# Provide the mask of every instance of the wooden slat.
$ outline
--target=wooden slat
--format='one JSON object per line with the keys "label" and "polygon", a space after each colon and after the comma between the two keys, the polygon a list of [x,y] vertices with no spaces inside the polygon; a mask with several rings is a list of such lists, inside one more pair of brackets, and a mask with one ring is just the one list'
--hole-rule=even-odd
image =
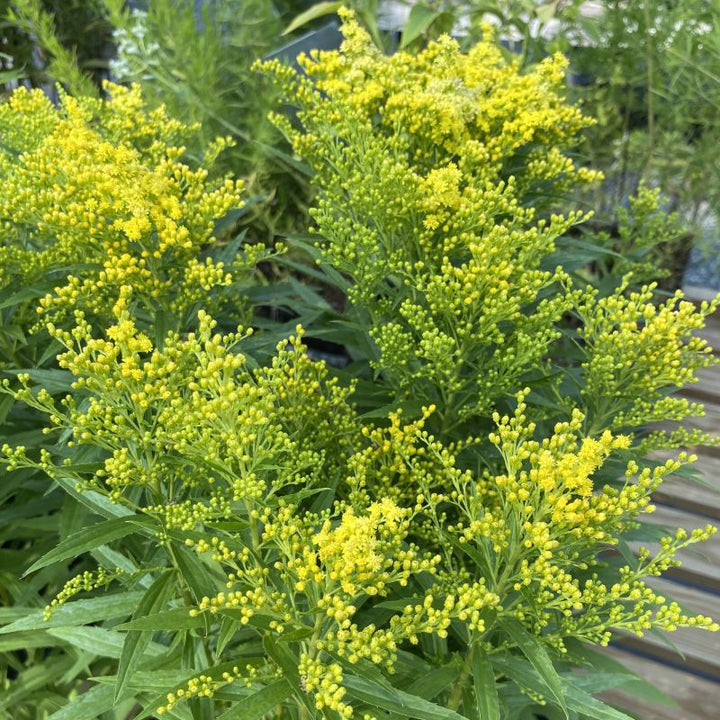
{"label": "wooden slat", "polygon": [[[717,633],[695,628],[682,628],[674,632],[665,634],[668,640],[680,651],[682,655],[654,634],[648,634],[641,638],[630,636],[625,637],[617,643],[619,647],[629,648],[661,661],[665,661],[686,670],[694,671],[710,678],[720,680],[720,638]],[[648,583],[670,600],[675,600],[686,610],[720,619],[720,595],[703,591],[699,588],[686,585],[665,579],[655,578]]]}
{"label": "wooden slat", "polygon": [[[681,567],[669,569],[667,575],[720,593],[720,535],[717,534],[707,541],[693,545],[679,553],[677,557],[682,563]],[[679,527],[689,531],[712,523],[712,518],[706,517],[676,509],[668,506],[657,504],[655,512],[645,515],[639,518],[644,522],[666,526],[673,531]],[[643,545],[655,553],[659,547],[657,543],[644,542],[635,542],[630,545],[635,549]]]}
{"label": "wooden slat", "polygon": [[715,290],[695,285],[683,284],[682,289],[686,299],[698,303],[711,300],[718,294]]}
{"label": "wooden slat", "polygon": [[697,332],[698,336],[706,340],[715,354],[720,354],[720,317],[717,312],[714,315],[706,319],[706,326]]}
{"label": "wooden slat", "polygon": [[685,478],[674,477],[666,479],[655,493],[653,497],[656,502],[675,507],[688,512],[692,512],[720,521],[720,458],[706,455],[699,455],[698,460],[692,467],[700,473],[702,479],[709,487]]}
{"label": "wooden slat", "polygon": [[718,707],[720,695],[720,686],[711,681],[616,647],[612,647],[603,651],[641,677],[647,680],[677,702],[678,707],[655,704],[620,690],[604,693],[601,698],[636,716],[640,720],[715,720],[718,716]]}
{"label": "wooden slat", "polygon": [[[714,437],[720,435],[720,399],[716,400],[708,397],[706,392],[702,389],[706,385],[702,385],[693,397],[689,395],[687,389],[682,393],[694,400],[702,402],[704,406],[704,416],[691,416],[682,421],[682,426],[688,429],[698,429],[709,434]],[[715,457],[720,457],[720,447],[708,446],[699,446],[690,449],[697,454]],[[667,421],[659,423],[653,423],[648,426],[648,430],[660,430],[671,431],[677,428],[679,423]],[[701,397],[697,394],[702,392],[706,393]]]}
{"label": "wooden slat", "polygon": [[720,365],[715,365],[698,370],[696,374],[698,382],[687,385],[680,390],[679,395],[686,397],[692,401],[707,403],[720,403]]}

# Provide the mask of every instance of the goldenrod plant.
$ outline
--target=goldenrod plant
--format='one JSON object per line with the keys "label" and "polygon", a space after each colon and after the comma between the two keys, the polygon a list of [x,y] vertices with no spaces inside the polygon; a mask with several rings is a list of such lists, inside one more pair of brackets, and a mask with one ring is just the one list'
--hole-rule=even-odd
{"label": "goldenrod plant", "polygon": [[[75,628],[59,636],[75,647],[86,648],[91,640],[119,650],[117,672],[88,692],[87,705],[98,714],[133,699],[151,715],[169,714],[186,704],[210,713],[250,703],[256,718],[272,712],[309,717],[382,717],[387,711],[410,717],[475,717],[482,707],[499,718],[540,701],[590,718],[626,718],[591,697],[599,678],[565,671],[578,656],[577,640],[605,645],[617,629],[638,633],[681,626],[718,629],[709,617],[688,615],[643,582],[672,565],[676,551],[710,536],[710,527],[668,536],[654,554],[644,548],[631,562],[602,559],[598,552],[617,544],[651,506],[649,495],[665,477],[689,460],[685,455],[654,468],[640,465],[627,454],[631,438],[605,431],[597,440],[586,435],[580,410],[539,441],[521,390],[512,416],[495,416],[496,431],[487,438],[495,450],[485,471],[470,470],[457,456],[464,448],[444,443],[424,429],[433,407],[411,422],[391,413],[388,424],[363,421],[324,363],[308,359],[301,331],[278,346],[272,365],[253,369],[240,348],[248,331],[223,336],[213,332],[214,321],[201,313],[197,334],[168,336],[161,351],[135,327],[127,312],[129,289],[115,306],[117,322],[99,339],[87,324],[54,334],[67,349],[59,363],[75,375],[74,392],[87,399],[79,405],[71,394],[59,404],[43,389],[35,393],[24,375],[14,396],[49,415],[49,432],[68,433],[82,460],[5,445],[2,449],[8,467],[41,469],[97,517],[97,523],[68,537],[28,569],[33,572],[122,537],[125,553],[99,553],[100,568],[70,577],[51,602],[6,626],[2,632],[34,637],[50,628]],[[621,486],[596,485],[594,478],[609,458],[626,459]],[[95,627],[85,623],[133,614],[128,623]],[[115,586],[91,600],[76,600],[76,595]],[[623,682],[614,674],[599,683]],[[133,597],[134,609],[121,604]]]}
{"label": "goldenrod plant", "polygon": [[[665,398],[669,390],[686,384],[695,370],[714,362],[706,343],[690,336],[717,303],[705,303],[697,309],[677,295],[661,306],[653,301],[653,283],[626,293],[633,276],[617,274],[641,269],[629,264],[620,266],[603,290],[574,279],[564,267],[556,240],[590,216],[575,211],[564,215],[555,210],[566,189],[596,182],[601,176],[576,165],[566,151],[580,130],[592,122],[563,99],[564,58],[556,54],[522,75],[516,61],[507,61],[491,35],[465,55],[447,36],[418,54],[382,55],[359,26],[352,21],[341,52],[314,53],[303,61],[304,77],[274,61],[265,65],[299,109],[300,128],[281,117],[276,118],[300,154],[314,167],[319,199],[311,213],[316,223],[318,260],[349,278],[347,293],[355,314],[346,322],[371,344],[367,359],[388,387],[390,404],[410,400],[439,408],[434,428],[459,440],[475,433],[517,388],[529,384],[546,420],[565,420],[575,407],[582,409],[586,427],[594,435],[610,426],[636,431],[644,420],[622,424],[637,402],[694,409],[684,401]],[[650,215],[656,198],[648,191],[643,207],[638,200],[635,210]],[[621,356],[636,345],[643,358],[642,367]],[[655,342],[659,353],[648,352]]]}
{"label": "goldenrod plant", "polygon": [[[4,137],[0,151],[0,216],[3,222],[0,243],[0,286],[6,315],[0,335],[5,362],[32,363],[33,358],[22,358],[26,330],[34,324],[27,315],[59,321],[79,312],[99,318],[107,317],[122,286],[132,285],[136,312],[154,320],[161,312],[174,329],[180,329],[214,290],[232,284],[232,261],[240,277],[244,277],[240,265],[254,267],[259,258],[269,255],[258,246],[249,247],[249,265],[240,254],[226,263],[210,255],[218,240],[216,226],[229,212],[242,208],[242,182],[212,171],[215,158],[233,141],[221,137],[207,147],[202,165],[189,164],[183,157],[184,144],[196,129],[171,119],[163,108],[148,110],[138,87],[107,86],[110,99],[75,98],[62,93],[60,106],[54,107],[41,90],[18,89],[0,109]],[[40,296],[38,310],[27,301]]]}
{"label": "goldenrod plant", "polygon": [[[134,275],[119,273],[109,286],[91,269],[87,277],[103,306],[74,307],[61,291],[40,306],[47,331],[61,349],[56,362],[73,380],[65,397],[49,391],[38,374],[15,372],[0,385],[3,394],[45,418],[44,442],[4,442],[0,456],[11,477],[47,477],[50,491],[67,499],[58,544],[28,558],[24,579],[10,585],[0,644],[12,664],[0,700],[18,718],[145,718],[315,720],[405,718],[432,720],[554,718],[627,720],[630,716],[594,697],[611,686],[651,693],[646,683],[594,652],[619,633],[719,628],[710,617],[691,614],[653,588],[652,579],[676,564],[678,551],[712,536],[715,528],[680,529],[660,539],[641,522],[653,509],[651,494],[667,476],[686,472],[693,459],[681,446],[711,440],[703,434],[647,428],[654,420],[682,420],[703,409],[671,395],[714,361],[706,342],[694,335],[717,302],[696,307],[678,295],[660,303],[651,283],[635,290],[627,274],[600,290],[564,268],[560,238],[587,215],[556,212],[563,190],[598,179],[573,163],[567,151],[589,120],[563,99],[564,60],[556,55],[526,74],[505,58],[490,35],[466,54],[447,36],[417,54],[382,55],[350,14],[344,14],[344,47],[303,59],[304,76],[274,61],[263,65],[298,111],[296,122],[275,119],[315,172],[314,244],[290,238],[316,265],[278,258],[305,278],[290,301],[285,287],[248,295],[257,312],[228,332],[227,307],[192,295],[194,318],[161,327],[147,321],[152,291]],[[255,336],[277,336],[263,309],[276,289],[282,310],[302,321],[266,356]],[[340,370],[318,359],[311,346],[320,338],[344,345],[350,363]],[[219,208],[230,189],[222,179],[220,189],[199,188],[199,207]],[[677,457],[661,462],[645,457],[655,447],[680,449]],[[164,157],[172,143],[160,141],[153,150]],[[88,170],[88,184],[105,178]]]}
{"label": "goldenrod plant", "polygon": [[[242,219],[252,237],[271,245],[276,233],[300,229],[308,200],[307,169],[288,155],[277,133],[266,117],[274,102],[272,88],[249,69],[253,60],[277,49],[288,40],[278,38],[284,16],[297,9],[292,0],[234,0],[230,1],[156,0],[132,4],[121,0],[93,0],[76,9],[76,0],[58,7],[59,3],[46,0],[21,0],[9,3],[7,14],[10,33],[28,36],[32,80],[50,90],[58,84],[74,95],[103,95],[100,78],[110,78],[115,84],[140,85],[149,108],[165,107],[172,117],[196,128],[186,139],[186,156],[201,164],[204,151],[219,136],[232,136],[233,142],[218,160],[220,167],[245,181],[251,201]],[[83,11],[90,26],[103,31],[96,44],[85,40],[75,49],[68,38],[68,25],[79,24]],[[91,57],[76,57],[76,49],[83,54],[94,53]],[[6,15],[0,2],[0,15]]]}
{"label": "goldenrod plant", "polygon": [[[101,328],[109,322],[122,288],[132,286],[131,308],[136,322],[152,337],[163,337],[168,330],[184,331],[195,322],[199,302],[210,309],[225,306],[227,316],[242,317],[248,312],[243,289],[256,283],[256,260],[269,255],[264,247],[241,246],[243,237],[232,239],[222,228],[227,213],[242,207],[242,184],[214,170],[215,156],[229,143],[223,137],[207,148],[202,166],[183,157],[183,147],[196,130],[169,117],[163,108],[149,110],[137,88],[106,87],[110,100],[62,95],[56,108],[40,90],[19,89],[0,108],[0,373],[9,378],[23,371],[42,381],[46,391],[56,395],[68,391],[73,376],[56,366],[54,359],[60,347],[47,332],[46,323],[68,329],[84,316]],[[0,572],[0,595],[3,605],[42,603],[43,586],[65,581],[63,566],[47,569],[39,586],[18,582],[26,561],[39,557],[65,533],[85,522],[74,501],[50,491],[42,474],[21,471],[3,480],[0,502],[10,510],[2,529],[3,560]],[[44,419],[31,409],[4,396],[0,406],[0,426],[4,442],[21,442],[37,448],[49,445],[41,433]],[[12,674],[33,666],[36,650],[25,658],[5,654],[0,664]],[[59,662],[52,677],[66,677],[70,688],[78,672]],[[57,690],[47,677],[47,696],[63,697],[67,690]],[[16,647],[14,641],[3,648],[3,653]],[[38,714],[44,706],[38,698]]]}

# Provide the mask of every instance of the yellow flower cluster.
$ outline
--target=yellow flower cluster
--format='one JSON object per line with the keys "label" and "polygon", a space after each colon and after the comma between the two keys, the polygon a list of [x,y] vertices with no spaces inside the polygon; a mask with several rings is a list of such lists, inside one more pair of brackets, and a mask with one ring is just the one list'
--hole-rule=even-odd
{"label": "yellow flower cluster", "polygon": [[342,701],[346,693],[341,684],[343,677],[342,668],[338,663],[324,664],[304,653],[300,658],[298,669],[302,677],[306,691],[313,694],[315,698],[315,707],[321,711],[325,708],[338,713],[341,717],[348,718],[353,717],[353,708]]}
{"label": "yellow flower cluster", "polygon": [[[607,297],[598,298],[596,290],[589,290],[578,305],[578,312],[583,322],[578,332],[584,343],[584,381],[582,396],[592,422],[587,432],[594,434],[606,427],[626,429],[661,420],[681,420],[690,415],[702,415],[702,406],[677,397],[667,397],[667,389],[697,382],[696,371],[717,363],[709,344],[695,333],[704,326],[704,319],[715,311],[720,303],[718,298],[710,302],[703,301],[698,308],[691,302],[684,300],[680,291],[663,303],[653,302],[654,282],[637,290],[625,293],[628,277],[619,291]],[[664,435],[656,438],[658,445],[664,445]]]}
{"label": "yellow flower cluster", "polygon": [[[121,500],[129,487],[138,486],[146,489],[148,512],[158,513],[167,528],[189,528],[227,512],[230,503],[251,503],[289,486],[316,487],[329,475],[342,476],[348,440],[356,424],[346,399],[351,390],[325,380],[328,368],[309,359],[299,335],[279,344],[274,366],[252,371],[237,347],[251,332],[245,331],[223,335],[214,332],[215,321],[200,311],[197,331],[183,338],[171,332],[160,350],[136,326],[128,313],[129,294],[125,291],[113,308],[116,320],[103,337],[93,337],[91,325],[78,314],[78,324],[71,332],[50,325],[51,334],[67,349],[58,357],[59,365],[75,374],[74,391],[88,395],[85,403],[77,404],[73,394],[57,404],[47,392],[32,394],[27,375],[20,378],[21,388],[12,394],[48,414],[52,426],[72,428],[70,445],[100,445],[107,453],[98,470],[83,482],[108,491],[112,499]],[[16,466],[26,451],[4,449],[9,462]],[[230,554],[230,550],[217,547],[218,555]],[[323,422],[306,426],[306,422],[322,418]],[[305,399],[292,406],[295,394]],[[162,498],[173,498],[171,503],[160,504]]]}
{"label": "yellow flower cluster", "polygon": [[65,583],[62,589],[44,609],[44,616],[45,620],[49,619],[54,611],[60,607],[69,600],[79,593],[86,592],[99,588],[106,587],[124,573],[118,568],[112,573],[107,571],[102,567],[95,571],[86,571],[73,577]]}
{"label": "yellow flower cluster", "polygon": [[[454,491],[433,494],[433,486],[424,486],[426,514],[435,517],[436,542],[466,547],[474,569],[488,579],[488,588],[502,600],[503,612],[519,619],[536,633],[543,633],[545,640],[562,650],[564,637],[577,636],[607,643],[613,628],[627,628],[639,634],[652,627],[671,629],[681,625],[717,629],[709,618],[687,616],[644,585],[642,578],[659,574],[670,566],[677,551],[688,544],[705,540],[716,530],[711,527],[669,538],[655,558],[647,553],[637,566],[620,569],[623,581],[609,588],[598,581],[598,548],[616,544],[623,533],[635,527],[637,516],[653,511],[650,496],[664,478],[692,459],[684,455],[658,466],[640,468],[634,460],[627,461],[624,483],[597,485],[593,479],[609,456],[620,454],[630,446],[630,438],[607,431],[595,438],[583,434],[584,415],[576,409],[570,421],[556,424],[553,435],[540,441],[533,439],[535,427],[526,417],[525,391],[520,394],[514,416],[495,417],[499,429],[490,438],[502,455],[505,473],[487,473],[470,488],[462,484],[467,480],[459,475]],[[455,507],[450,517],[444,503]]]}
{"label": "yellow flower cluster", "polygon": [[221,262],[201,261],[199,255],[215,242],[214,226],[230,209],[240,207],[242,183],[227,178],[211,179],[209,173],[214,148],[202,167],[192,168],[180,159],[184,151],[181,142],[194,130],[168,117],[162,108],[152,111],[145,108],[139,89],[107,85],[110,101],[63,96],[56,109],[40,90],[19,89],[0,108],[3,142],[0,152],[0,288],[15,282],[25,285],[59,283],[42,301],[40,310],[54,318],[80,308],[94,315],[107,316],[121,286],[131,286],[135,301],[147,311],[169,310],[182,316],[214,288],[227,286],[233,278]]}
{"label": "yellow flower cluster", "polygon": [[[197,332],[182,337],[171,332],[157,349],[128,315],[129,294],[125,291],[113,308],[117,322],[96,338],[80,314],[75,330],[51,329],[66,349],[59,362],[76,376],[75,389],[88,397],[81,405],[69,397],[59,404],[46,392],[33,393],[28,375],[20,376],[21,390],[3,389],[48,414],[57,428],[70,430],[75,443],[102,448],[105,459],[100,468],[61,460],[57,466],[47,450],[35,461],[21,448],[2,447],[5,465],[40,469],[52,476],[75,479],[78,489],[93,488],[151,518],[160,550],[194,551],[226,587],[197,601],[189,615],[292,648],[301,679],[294,700],[346,717],[362,716],[364,709],[349,701],[345,675],[369,662],[385,673],[393,673],[401,649],[419,646],[424,635],[444,641],[452,634],[468,647],[499,639],[500,647],[514,647],[504,623],[519,622],[552,652],[563,652],[568,637],[605,644],[617,628],[637,633],[685,626],[713,630],[718,627],[704,615],[691,616],[647,586],[644,581],[674,565],[677,550],[710,537],[713,527],[677,533],[661,542],[659,552],[640,551],[638,559],[609,574],[599,551],[617,543],[652,507],[650,497],[661,481],[692,457],[646,466],[629,454],[630,438],[608,430],[589,435],[584,414],[577,409],[545,435],[528,417],[527,389],[519,394],[514,411],[493,416],[496,430],[487,437],[448,444],[425,428],[438,409],[425,406],[420,418],[403,423],[399,412],[376,424],[363,421],[347,401],[350,390],[329,377],[324,363],[309,360],[301,331],[279,344],[273,362],[257,370],[237,349],[247,333],[218,334],[209,315],[200,313]],[[215,696],[225,685],[288,678],[285,664],[271,652],[246,669],[198,676],[166,695],[165,713],[185,699]],[[71,580],[47,612],[77,592],[91,590],[113,578],[103,571]],[[485,452],[484,468],[467,461],[479,446],[495,448],[497,461]],[[609,458],[625,463],[624,479],[604,471]]]}
{"label": "yellow flower cluster", "polygon": [[191,679],[182,687],[167,695],[166,704],[158,707],[157,713],[163,715],[171,712],[178,703],[196,698],[212,698],[218,690],[225,686],[252,676],[255,670],[254,666],[248,665],[243,669],[235,665],[230,671],[225,671],[218,677],[203,674]]}
{"label": "yellow flower cluster", "polygon": [[[702,409],[681,399],[668,398],[669,391],[694,380],[696,371],[714,361],[705,343],[693,335],[718,302],[696,308],[679,297],[661,304],[655,301],[652,284],[631,294],[629,277],[615,289],[583,288],[562,269],[556,240],[585,218],[581,212],[553,213],[552,198],[598,179],[575,165],[564,150],[590,121],[564,100],[564,59],[555,55],[522,74],[500,49],[491,34],[465,54],[446,36],[416,54],[399,52],[387,57],[378,50],[350,13],[345,12],[341,50],[314,52],[301,60],[305,77],[273,61],[263,65],[298,110],[301,127],[276,117],[298,153],[314,166],[318,198],[313,212],[322,260],[351,278],[348,296],[367,320],[365,329],[378,353],[368,359],[399,402],[440,408],[427,423],[444,438],[466,438],[531,377],[546,397],[540,414],[551,422],[567,420],[574,406],[583,409],[587,434],[597,438],[608,428],[631,432],[652,421],[683,418]],[[658,193],[642,188],[621,228],[621,242],[642,248],[655,243],[668,224],[656,216]],[[655,445],[678,446],[682,434],[653,435]],[[568,363],[579,365],[577,390],[566,383]],[[567,320],[580,317],[579,329]]]}
{"label": "yellow flower cluster", "polygon": [[346,38],[339,52],[315,52],[300,61],[309,79],[273,62],[264,64],[299,109],[302,132],[277,117],[299,153],[314,166],[320,195],[313,216],[324,239],[320,244],[325,260],[354,279],[348,296],[371,315],[370,335],[381,351],[376,366],[401,393],[427,404],[436,403],[454,424],[488,410],[494,400],[513,388],[516,378],[539,363],[557,334],[553,326],[573,304],[574,295],[564,289],[569,279],[560,269],[541,268],[541,260],[554,251],[554,239],[583,218],[581,213],[542,216],[524,200],[541,186],[559,193],[566,184],[588,183],[595,178],[576,167],[562,150],[589,121],[562,97],[565,60],[557,55],[527,74],[520,74],[517,64],[507,62],[491,35],[465,55],[447,36],[416,55],[399,51],[388,58],[374,48],[367,34],[346,14],[343,28]]}

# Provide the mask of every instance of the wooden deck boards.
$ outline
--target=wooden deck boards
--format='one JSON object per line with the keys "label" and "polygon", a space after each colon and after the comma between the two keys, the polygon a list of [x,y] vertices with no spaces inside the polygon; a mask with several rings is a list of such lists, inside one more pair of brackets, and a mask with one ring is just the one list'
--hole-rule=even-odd
{"label": "wooden deck boards", "polygon": [[707,455],[701,455],[693,466],[701,475],[703,484],[688,479],[675,477],[665,480],[654,496],[656,502],[718,521],[720,520],[720,458]]}
{"label": "wooden deck boards", "polygon": [[601,698],[625,709],[640,720],[717,720],[720,701],[720,686],[712,681],[678,668],[672,668],[632,651],[613,647],[609,652],[614,658],[643,678],[652,683],[675,701],[678,705],[672,706],[653,703],[619,690],[604,693]]}
{"label": "wooden deck boards", "polygon": [[[667,638],[678,650],[654,634],[641,638],[630,636],[620,639],[607,653],[641,676],[649,680],[677,702],[677,707],[657,705],[619,690],[604,694],[603,698],[617,705],[639,720],[718,720],[720,716],[720,634],[693,629],[667,634]],[[680,526],[688,530],[708,524],[720,525],[720,447],[700,447],[692,449],[699,457],[694,467],[701,473],[702,484],[681,477],[666,480],[655,495],[656,511],[643,519],[674,529]],[[679,603],[685,609],[709,615],[720,622],[720,534],[709,541],[690,548],[679,557],[684,564],[650,583],[660,592]],[[699,381],[683,390],[682,395],[705,405],[705,416],[691,419],[686,425],[720,436],[720,365],[698,372]],[[720,314],[716,313],[708,322],[708,327],[700,333],[713,347],[716,354],[720,354]],[[652,543],[644,543],[652,550]]]}

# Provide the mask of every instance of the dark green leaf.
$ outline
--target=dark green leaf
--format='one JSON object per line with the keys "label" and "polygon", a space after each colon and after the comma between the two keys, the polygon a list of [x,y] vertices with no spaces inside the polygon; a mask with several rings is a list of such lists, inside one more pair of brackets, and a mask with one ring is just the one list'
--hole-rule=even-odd
{"label": "dark green leaf", "polygon": [[191,617],[188,608],[184,607],[182,608],[176,608],[158,613],[137,618],[118,626],[117,630],[140,630],[144,631],[179,630],[190,629],[204,626],[204,619],[200,617]]}
{"label": "dark green leaf", "polygon": [[80,695],[59,710],[51,715],[47,720],[95,720],[103,713],[111,709],[114,703],[112,688],[104,686],[96,686],[85,692]]}
{"label": "dark green leaf", "polygon": [[447,709],[414,695],[382,685],[368,679],[354,676],[345,676],[342,683],[347,689],[349,695],[370,705],[410,718],[414,718],[418,720],[466,720],[454,710]]}
{"label": "dark green leaf", "polygon": [[284,678],[264,687],[246,698],[229,710],[221,715],[218,720],[258,720],[278,707],[292,694],[292,688],[289,682]]}
{"label": "dark green leaf", "polygon": [[472,672],[476,707],[478,716],[484,720],[500,720],[500,707],[493,667],[487,655],[481,646],[476,646],[473,651]]}
{"label": "dark green leaf", "polygon": [[409,694],[420,697],[426,700],[431,700],[456,681],[460,673],[460,668],[458,664],[453,664],[435,668],[418,678],[403,690]]}
{"label": "dark green leaf", "polygon": [[554,667],[552,662],[545,649],[536,638],[523,628],[519,621],[514,618],[502,617],[497,620],[504,630],[520,650],[527,658],[544,681],[548,690],[558,703],[561,708],[567,713],[567,707],[563,693],[560,677]]}
{"label": "dark green leaf", "polygon": [[[628,715],[598,700],[577,686],[565,676],[561,681],[565,699],[569,710],[581,713],[594,720],[632,720]],[[542,695],[546,695],[548,689],[546,684],[531,664],[521,658],[515,657],[508,654],[502,655],[493,655],[493,665],[519,685],[532,690]]]}
{"label": "dark green leaf", "polygon": [[23,373],[27,374],[33,382],[43,386],[46,390],[52,394],[67,392],[71,389],[71,385],[75,378],[72,373],[66,370],[54,369],[15,369],[6,371],[16,375]]}
{"label": "dark green leaf", "polygon": [[129,515],[119,518],[105,521],[76,532],[61,542],[54,548],[37,561],[24,573],[23,577],[44,567],[69,558],[75,558],[84,553],[97,548],[107,543],[125,536],[153,524],[153,520],[142,516]]}
{"label": "dark green leaf", "polygon": [[170,549],[180,571],[183,580],[187,585],[197,603],[205,596],[211,595],[214,589],[215,585],[208,571],[201,560],[194,551],[190,551],[183,545],[176,543],[171,543]]}
{"label": "dark green leaf", "polygon": [[[118,668],[115,696],[116,702],[126,687],[130,677],[140,661],[150,642],[153,631],[129,630],[126,635]],[[159,576],[142,597],[133,615],[133,619],[143,618],[155,613],[165,605],[174,588],[175,580],[175,573],[167,572]]]}

